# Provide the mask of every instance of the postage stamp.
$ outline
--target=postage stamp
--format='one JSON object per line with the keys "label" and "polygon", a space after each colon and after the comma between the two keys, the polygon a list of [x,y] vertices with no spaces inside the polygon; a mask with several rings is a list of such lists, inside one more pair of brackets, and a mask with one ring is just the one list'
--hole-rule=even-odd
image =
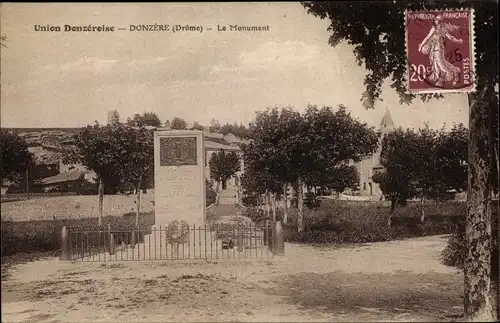
{"label": "postage stamp", "polygon": [[473,9],[458,9],[454,10],[432,11],[405,11],[406,42],[406,53],[408,61],[407,78],[407,88],[410,93],[466,92],[471,92],[475,90],[474,14]]}

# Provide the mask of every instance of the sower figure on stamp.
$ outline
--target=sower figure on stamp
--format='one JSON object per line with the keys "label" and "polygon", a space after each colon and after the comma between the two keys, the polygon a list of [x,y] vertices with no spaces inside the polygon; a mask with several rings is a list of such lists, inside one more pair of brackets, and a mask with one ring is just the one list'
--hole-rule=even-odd
{"label": "sower figure on stamp", "polygon": [[419,52],[429,56],[430,66],[430,76],[426,79],[429,81],[435,83],[436,86],[442,86],[443,82],[449,82],[453,81],[453,86],[459,83],[460,68],[456,67],[445,59],[445,37],[453,42],[461,44],[464,40],[458,39],[449,33],[459,29],[461,27],[451,24],[442,22],[442,17],[440,14],[434,18],[434,23],[428,34],[420,44],[418,48]]}

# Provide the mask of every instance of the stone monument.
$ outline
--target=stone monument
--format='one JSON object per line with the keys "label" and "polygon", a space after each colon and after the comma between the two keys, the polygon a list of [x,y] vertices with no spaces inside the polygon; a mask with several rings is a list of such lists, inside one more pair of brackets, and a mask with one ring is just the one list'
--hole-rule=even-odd
{"label": "stone monument", "polygon": [[186,221],[190,226],[194,224],[199,225],[204,224],[206,219],[205,168],[204,139],[202,131],[192,130],[159,130],[155,132],[154,143],[155,165],[155,225],[164,227],[173,221]]}

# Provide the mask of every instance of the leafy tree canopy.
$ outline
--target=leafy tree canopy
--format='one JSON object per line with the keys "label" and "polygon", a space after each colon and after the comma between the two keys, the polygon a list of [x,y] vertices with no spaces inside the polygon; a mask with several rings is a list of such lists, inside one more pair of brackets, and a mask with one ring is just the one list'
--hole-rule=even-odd
{"label": "leafy tree canopy", "polygon": [[110,112],[111,116],[110,117],[110,123],[112,124],[116,124],[120,122],[120,116],[117,110],[112,110],[114,111]]}
{"label": "leafy tree canopy", "polygon": [[183,130],[187,129],[187,122],[183,119],[179,117],[174,117],[171,122],[170,125],[171,129],[178,130]]}
{"label": "leafy tree canopy", "polygon": [[404,130],[400,128],[386,136],[383,141],[380,161],[384,168],[384,172],[374,175],[373,180],[379,184],[383,193],[393,201],[404,201],[412,197],[436,199],[447,199],[449,190],[464,191],[467,187],[468,172],[467,159],[468,131],[461,123],[453,127],[451,131],[446,131],[442,129],[438,131],[427,128],[416,130],[410,129]]}
{"label": "leafy tree canopy", "polygon": [[28,147],[25,141],[15,133],[0,129],[0,148],[1,152],[0,156],[1,174],[1,180],[7,180],[13,182],[18,181],[24,174],[26,170],[34,166],[34,159],[32,154],[28,151]]}
{"label": "leafy tree canopy", "polygon": [[115,185],[123,187],[132,186],[136,187],[140,179],[146,182],[152,182],[154,166],[154,154],[153,135],[152,131],[142,128],[136,128],[121,124],[102,126],[97,123],[93,126],[84,127],[81,132],[73,136],[73,141],[74,145],[66,151],[63,161],[66,163],[76,163],[84,165],[95,172],[101,177],[107,185],[111,183]]}
{"label": "leafy tree canopy", "polygon": [[209,130],[210,132],[219,133],[221,132],[221,127],[220,123],[217,119],[213,118],[212,118],[210,123]]}
{"label": "leafy tree canopy", "polygon": [[221,183],[231,178],[234,174],[240,170],[240,160],[238,155],[234,152],[228,152],[221,150],[213,153],[209,161],[210,174],[213,179],[219,183]]}
{"label": "leafy tree canopy", "polygon": [[242,123],[238,124],[235,122],[236,123],[232,124],[227,123],[221,127],[221,133],[225,135],[231,133],[236,136],[243,139],[248,139],[252,138],[252,136],[249,128],[245,127]]}
{"label": "leafy tree canopy", "polygon": [[[355,186],[356,176],[353,169],[342,165],[350,159],[357,161],[364,155],[374,152],[378,142],[378,136],[372,128],[352,118],[345,107],[341,106],[335,111],[330,107],[309,106],[303,115],[290,108],[284,108],[280,110],[276,108],[267,110],[258,114],[254,123],[250,125],[255,139],[245,148],[245,165],[255,171],[266,172],[272,183],[292,183],[302,178],[308,186],[340,189]],[[345,176],[341,182],[339,176]]]}
{"label": "leafy tree canopy", "polygon": [[134,118],[129,118],[127,119],[127,123],[128,125],[137,127],[148,126],[160,127],[162,123],[161,122],[158,116],[153,112],[144,112],[142,115],[137,113],[132,117]]}
{"label": "leafy tree canopy", "polygon": [[191,130],[198,130],[203,131],[204,129],[202,125],[196,121],[193,123],[193,127],[192,125]]}

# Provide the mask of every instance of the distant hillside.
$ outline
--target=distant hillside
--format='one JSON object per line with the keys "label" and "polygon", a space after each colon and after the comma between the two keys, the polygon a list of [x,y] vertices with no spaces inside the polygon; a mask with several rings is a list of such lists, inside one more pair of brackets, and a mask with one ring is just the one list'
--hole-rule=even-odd
{"label": "distant hillside", "polygon": [[82,128],[28,128],[8,127],[4,127],[2,128],[6,130],[15,132],[19,134],[20,133],[32,133],[51,132],[61,132],[71,134],[80,132]]}
{"label": "distant hillside", "polygon": [[[72,136],[80,132],[82,128],[13,128],[3,128],[4,130],[15,132],[26,141],[29,151],[34,154],[37,163],[44,164],[51,164],[58,163],[62,158],[65,148],[72,145]],[[212,133],[204,131],[205,139],[206,141],[228,146],[234,145],[239,146],[244,143],[248,143],[248,140],[242,140],[231,134],[225,136],[219,133]]]}
{"label": "distant hillside", "polygon": [[28,146],[28,150],[33,154],[38,164],[51,164],[58,163],[62,158],[63,152],[66,146],[71,145],[71,141],[72,135],[81,131],[81,128],[2,128],[16,133],[25,140]]}

